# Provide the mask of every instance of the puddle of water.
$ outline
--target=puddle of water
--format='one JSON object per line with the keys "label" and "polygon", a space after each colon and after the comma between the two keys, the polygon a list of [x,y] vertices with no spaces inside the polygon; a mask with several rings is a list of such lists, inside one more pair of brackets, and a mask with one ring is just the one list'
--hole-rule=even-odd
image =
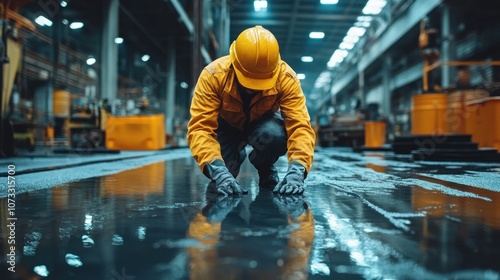
{"label": "puddle of water", "polygon": [[[439,174],[438,166],[416,166],[411,168],[405,166],[404,171],[393,168],[396,164],[385,166],[366,160],[364,164],[324,159],[317,168],[322,172],[321,176],[312,175],[314,187],[309,189],[318,227],[329,228],[333,234],[326,234],[329,248],[314,248],[319,251],[313,255],[329,254],[331,261],[328,267],[331,274],[343,272],[345,276],[355,274],[371,280],[376,275],[395,279],[498,279],[500,275],[498,270],[500,255],[496,249],[500,247],[500,198],[498,192],[415,175],[433,168]],[[315,260],[315,266],[319,272],[324,271],[326,259]],[[460,172],[466,174],[471,169],[461,167]],[[335,263],[335,259],[345,260],[347,254],[348,260]],[[411,271],[411,273],[402,273],[398,270]],[[450,168],[450,174],[457,168]],[[328,166],[336,167],[328,170]],[[481,169],[486,167],[471,167]]]}
{"label": "puddle of water", "polygon": [[[17,197],[16,264],[21,279],[47,276],[56,279],[158,279],[192,279],[251,278],[272,278],[295,275],[302,279],[330,278],[369,279],[381,278],[404,279],[498,279],[500,237],[498,192],[475,188],[424,177],[411,178],[416,172],[438,168],[384,163],[360,158],[344,161],[318,155],[319,162],[306,181],[307,188],[305,198],[274,197],[269,191],[258,189],[256,171],[250,165],[244,165],[238,181],[251,192],[240,198],[227,199],[205,195],[207,181],[191,158],[156,163],[132,170],[67,184],[55,188],[26,193]],[[8,235],[2,226],[0,279],[5,279]],[[279,162],[278,170],[283,179],[287,163],[285,158]],[[6,199],[0,199],[0,207],[6,209]],[[2,211],[1,224],[8,222]]]}
{"label": "puddle of water", "polygon": [[[313,215],[305,199],[275,198],[269,190],[255,190],[255,170],[243,169],[242,174],[248,178],[240,180],[242,184],[252,189],[253,194],[232,200],[206,195],[205,188],[208,181],[194,165],[194,161],[175,160],[147,165],[139,168],[101,177],[91,178],[57,187],[25,193],[17,197],[15,258],[17,275],[22,279],[45,277],[52,279],[119,279],[125,276],[137,279],[170,279],[177,278],[208,279],[220,276],[270,278],[281,275],[286,278],[296,275],[309,276],[309,257],[315,236]],[[9,252],[7,235],[2,227],[0,279],[8,279],[5,255]],[[6,199],[0,199],[0,208],[7,209]],[[1,219],[3,226],[8,222],[2,213]]]}
{"label": "puddle of water", "polygon": [[[425,212],[427,217],[440,218],[451,217],[459,219],[462,223],[478,223],[483,224],[489,228],[493,229],[500,230],[500,193],[482,189],[475,189],[474,193],[482,197],[489,198],[492,200],[486,200],[472,197],[456,196],[448,195],[438,191],[425,189],[418,187],[412,187],[412,206],[415,211],[419,211]],[[446,186],[462,190],[466,190],[471,188],[449,183]]]}

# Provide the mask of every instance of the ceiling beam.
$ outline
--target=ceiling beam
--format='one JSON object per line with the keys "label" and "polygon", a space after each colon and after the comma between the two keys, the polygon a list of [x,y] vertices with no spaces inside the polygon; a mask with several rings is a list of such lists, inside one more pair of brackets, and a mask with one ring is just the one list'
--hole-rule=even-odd
{"label": "ceiling beam", "polygon": [[[357,20],[358,15],[334,14],[326,14],[304,13],[296,12],[291,15],[298,19],[306,19],[308,20],[312,19],[317,20],[340,21],[353,21]],[[284,18],[284,21],[288,22],[290,17],[290,13],[282,12],[277,13],[269,13],[269,16],[274,18],[279,17]],[[234,12],[230,14],[236,23],[240,20],[237,19],[248,18],[249,13]],[[264,20],[261,18],[254,18],[255,21]]]}
{"label": "ceiling beam", "polygon": [[[192,37],[194,32],[195,31],[193,22],[190,19],[187,13],[184,9],[183,7],[178,0],[163,0],[166,2],[170,2],[178,14],[180,19],[184,24],[184,25]],[[209,64],[212,60],[208,52],[204,46],[202,45],[200,49],[201,54],[204,59],[206,64]]]}
{"label": "ceiling beam", "polygon": [[268,19],[266,20],[258,19],[238,20],[231,19],[231,25],[255,26],[256,25],[269,26],[273,26],[288,25],[289,23],[290,22],[286,19],[282,20],[274,20]]}

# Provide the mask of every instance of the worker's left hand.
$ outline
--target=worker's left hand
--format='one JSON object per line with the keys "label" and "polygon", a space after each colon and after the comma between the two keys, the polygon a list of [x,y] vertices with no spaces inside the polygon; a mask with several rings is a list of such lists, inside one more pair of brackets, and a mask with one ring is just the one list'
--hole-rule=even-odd
{"label": "worker's left hand", "polygon": [[287,173],[283,179],[273,190],[274,193],[285,194],[285,195],[296,194],[302,194],[304,191],[304,181],[306,173],[305,167],[301,164],[297,162],[293,162],[289,165]]}

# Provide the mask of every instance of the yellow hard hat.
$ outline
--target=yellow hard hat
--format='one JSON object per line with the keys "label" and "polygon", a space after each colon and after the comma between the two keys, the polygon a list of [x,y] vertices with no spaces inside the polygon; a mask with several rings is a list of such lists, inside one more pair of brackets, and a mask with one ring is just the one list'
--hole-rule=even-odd
{"label": "yellow hard hat", "polygon": [[271,32],[261,26],[255,26],[244,30],[230,46],[230,57],[237,77],[239,82],[243,87],[256,90],[264,90],[272,88],[275,84],[279,73],[279,64],[280,60],[279,47],[277,40]]}

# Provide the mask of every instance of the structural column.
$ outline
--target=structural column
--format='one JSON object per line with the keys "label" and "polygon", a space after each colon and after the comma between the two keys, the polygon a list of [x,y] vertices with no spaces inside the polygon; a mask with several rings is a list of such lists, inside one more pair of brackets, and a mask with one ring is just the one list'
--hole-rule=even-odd
{"label": "structural column", "polygon": [[193,40],[192,72],[191,83],[194,86],[196,83],[199,75],[202,69],[202,58],[201,53],[202,39],[202,35],[204,31],[203,28],[203,1],[193,1],[193,21],[194,31],[191,35]]}
{"label": "structural column", "polygon": [[360,105],[361,107],[362,108],[366,106],[366,100],[365,85],[365,81],[364,70],[359,68],[358,69],[358,90],[357,94],[361,103]]}
{"label": "structural column", "polygon": [[[441,48],[441,58],[444,62],[456,60],[456,48],[455,35],[457,27],[456,26],[456,16],[450,6],[445,4],[442,8],[441,21],[441,39],[442,43]],[[441,88],[447,88],[454,83],[457,71],[454,67],[448,66],[443,66],[441,69]]]}
{"label": "structural column", "polygon": [[228,0],[221,0],[221,6],[219,22],[219,36],[218,40],[219,44],[218,57],[224,56],[229,54],[230,38],[230,12],[228,8]]}
{"label": "structural column", "polygon": [[118,35],[119,13],[119,0],[106,0],[102,2],[104,11],[102,39],[101,54],[102,65],[101,70],[100,93],[100,98],[107,98],[111,101],[116,98],[118,89],[118,45],[113,41]]}
{"label": "structural column", "polygon": [[175,86],[176,72],[176,62],[175,49],[174,38],[170,38],[168,45],[167,56],[167,63],[168,71],[166,85],[166,94],[165,117],[166,133],[172,136],[174,131],[175,104],[175,92],[176,84]]}
{"label": "structural column", "polygon": [[392,63],[392,59],[389,55],[385,55],[383,58],[382,79],[382,95],[381,114],[384,116],[389,117],[391,114],[391,92],[389,84],[390,84],[391,72]]}

